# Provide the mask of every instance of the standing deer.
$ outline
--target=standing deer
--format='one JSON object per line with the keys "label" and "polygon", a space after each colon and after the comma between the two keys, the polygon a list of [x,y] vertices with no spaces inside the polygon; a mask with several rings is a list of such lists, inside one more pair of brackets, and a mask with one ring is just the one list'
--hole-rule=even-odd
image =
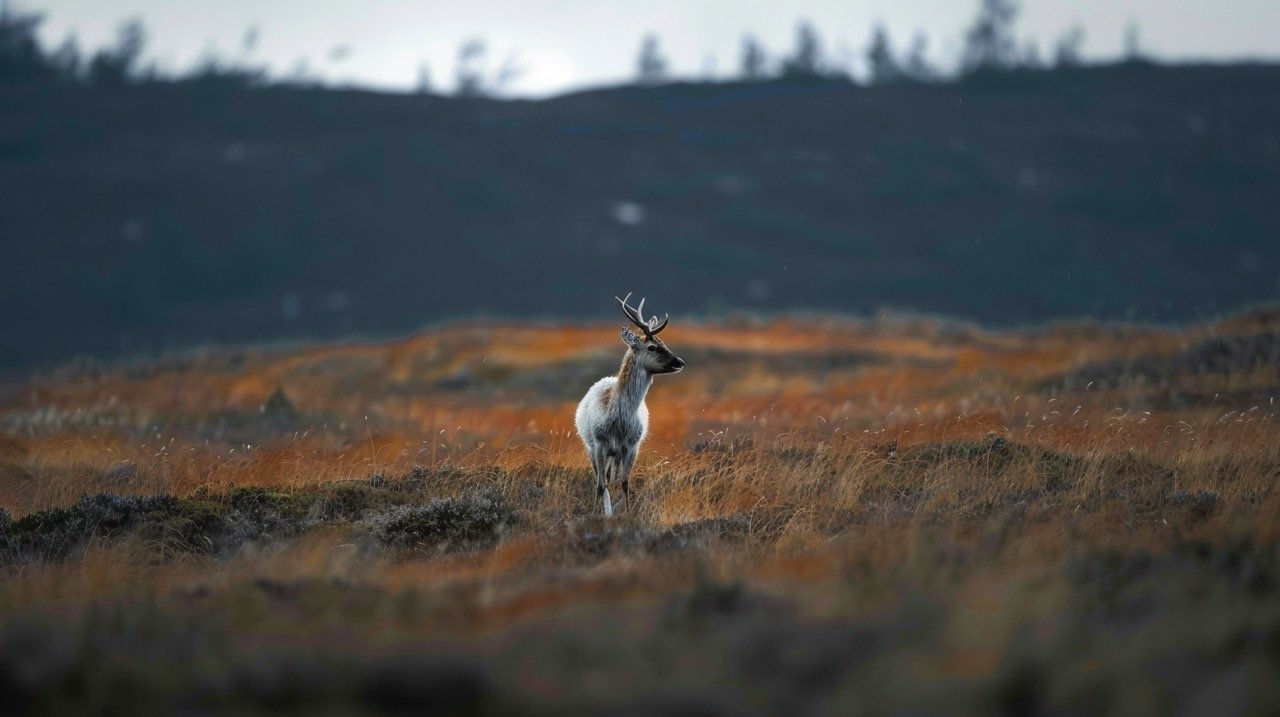
{"label": "standing deer", "polygon": [[644,335],[643,340],[624,325],[620,335],[627,348],[617,375],[602,378],[591,387],[577,407],[575,418],[576,428],[587,449],[595,476],[597,494],[603,502],[603,511],[606,518],[613,514],[608,486],[615,480],[620,482],[623,498],[623,506],[627,505],[629,475],[637,457],[639,446],[647,432],[649,413],[644,401],[655,374],[678,373],[685,365],[684,361],[673,354],[657,336],[668,324],[669,314],[659,323],[655,316],[645,321],[643,314],[644,299],[634,308],[628,305],[629,292],[625,298],[617,298],[625,315]]}

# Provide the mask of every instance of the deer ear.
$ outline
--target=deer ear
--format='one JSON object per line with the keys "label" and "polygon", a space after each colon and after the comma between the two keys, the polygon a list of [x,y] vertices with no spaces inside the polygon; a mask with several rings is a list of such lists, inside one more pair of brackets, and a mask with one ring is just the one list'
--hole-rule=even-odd
{"label": "deer ear", "polygon": [[641,347],[644,343],[628,328],[624,326],[621,330],[621,336],[624,343],[629,347],[637,349]]}

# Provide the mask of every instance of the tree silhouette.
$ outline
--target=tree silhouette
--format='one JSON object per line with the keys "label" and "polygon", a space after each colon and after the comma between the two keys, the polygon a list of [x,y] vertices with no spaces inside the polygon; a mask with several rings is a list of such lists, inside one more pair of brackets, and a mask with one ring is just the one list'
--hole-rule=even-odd
{"label": "tree silhouette", "polygon": [[1029,38],[1023,45],[1021,50],[1019,62],[1020,66],[1025,69],[1041,69],[1043,65],[1038,41],[1033,38]]}
{"label": "tree silhouette", "polygon": [[54,68],[45,60],[36,35],[36,31],[43,20],[43,16],[38,14],[29,14],[10,11],[7,4],[0,6],[0,83],[24,82],[47,79],[55,74]]}
{"label": "tree silhouette", "polygon": [[99,50],[92,58],[88,68],[89,80],[94,83],[111,86],[125,84],[137,78],[139,60],[146,46],[147,38],[145,27],[140,19],[134,18],[121,23],[117,29],[116,43],[114,47]]}
{"label": "tree silhouette", "polygon": [[455,94],[460,97],[478,97],[484,94],[483,64],[486,51],[485,43],[479,39],[470,39],[462,44],[459,48],[455,69]]}
{"label": "tree silhouette", "polygon": [[250,25],[245,31],[242,37],[241,44],[242,53],[246,56],[248,56],[255,52],[258,46],[260,38],[260,31],[256,25]]}
{"label": "tree silhouette", "polygon": [[816,77],[822,75],[824,70],[823,53],[819,36],[815,28],[810,22],[803,20],[797,24],[796,41],[796,48],[794,54],[783,61],[782,66],[782,74],[787,77],[797,78]]}
{"label": "tree silhouette", "polygon": [[81,64],[81,54],[78,42],[74,34],[69,34],[60,46],[50,54],[48,60],[55,70],[60,80],[70,82],[76,81],[80,78]]}
{"label": "tree silhouette", "polygon": [[499,67],[495,75],[487,81],[490,94],[497,93],[524,74],[525,69],[518,61],[516,54],[512,53],[507,56]]}
{"label": "tree silhouette", "polygon": [[750,35],[744,35],[742,39],[741,60],[741,76],[748,81],[757,81],[767,78],[767,56],[763,47],[755,37]]}
{"label": "tree silhouette", "polygon": [[1062,68],[1079,66],[1082,61],[1082,50],[1085,39],[1085,31],[1079,24],[1075,24],[1058,39],[1055,46],[1054,63],[1056,67]]}
{"label": "tree silhouette", "polygon": [[1140,29],[1137,21],[1130,21],[1126,27],[1123,42],[1123,57],[1125,62],[1130,63],[1139,63],[1145,60],[1144,52],[1142,46]]}
{"label": "tree silhouette", "polygon": [[668,61],[662,56],[657,36],[651,33],[646,35],[643,39],[637,61],[637,80],[644,85],[654,85],[663,82],[667,77]]}
{"label": "tree silhouette", "polygon": [[206,86],[235,87],[243,88],[264,86],[267,82],[267,70],[263,67],[255,67],[247,62],[225,59],[215,50],[210,48],[199,61],[191,73],[183,79]]}
{"label": "tree silhouette", "polygon": [[902,73],[894,57],[889,33],[883,24],[877,23],[873,30],[869,47],[867,51],[867,57],[870,74],[870,80],[872,84],[885,84],[897,81],[902,78]]}
{"label": "tree silhouette", "polygon": [[928,44],[928,37],[924,32],[919,32],[914,35],[909,49],[901,70],[905,77],[918,82],[928,82],[937,79],[940,75],[938,70],[927,58]]}
{"label": "tree silhouette", "polygon": [[428,63],[424,61],[419,63],[415,88],[415,91],[420,94],[429,94],[432,89],[432,77],[430,67]]}
{"label": "tree silhouette", "polygon": [[[472,39],[460,45],[455,72],[455,95],[461,97],[484,97],[499,94],[507,85],[521,76],[524,70],[519,64],[515,55],[509,55],[494,73],[488,73],[486,66],[487,48],[483,40]],[[430,75],[424,63],[419,69],[419,91],[424,92],[429,89]]]}
{"label": "tree silhouette", "polygon": [[1013,29],[1019,9],[1015,0],[981,0],[978,14],[966,34],[961,63],[962,71],[966,73],[1009,70],[1017,67],[1019,63],[1018,45]]}

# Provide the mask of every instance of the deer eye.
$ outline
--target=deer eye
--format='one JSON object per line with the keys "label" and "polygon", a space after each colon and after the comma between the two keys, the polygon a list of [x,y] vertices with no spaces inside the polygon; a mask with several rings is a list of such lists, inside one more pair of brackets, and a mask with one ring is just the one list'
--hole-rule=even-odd
{"label": "deer eye", "polygon": [[656,346],[651,344],[646,346],[647,350],[651,352],[656,351]]}

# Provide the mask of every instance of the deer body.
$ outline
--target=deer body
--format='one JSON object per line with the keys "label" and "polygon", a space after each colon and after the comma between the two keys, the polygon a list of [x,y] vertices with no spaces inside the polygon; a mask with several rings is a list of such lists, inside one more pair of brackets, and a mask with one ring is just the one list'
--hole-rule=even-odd
{"label": "deer body", "polygon": [[587,449],[596,481],[597,495],[601,499],[604,515],[612,516],[612,505],[608,489],[615,481],[620,484],[625,500],[628,495],[629,477],[638,454],[639,446],[647,434],[649,414],[644,400],[656,374],[679,372],[686,363],[671,352],[655,335],[666,326],[666,319],[659,325],[655,318],[646,322],[642,317],[643,301],[634,309],[627,305],[625,299],[619,299],[628,318],[645,332],[643,340],[626,328],[622,328],[622,338],[627,347],[618,374],[600,379],[588,391],[578,406],[575,415],[576,428]]}

